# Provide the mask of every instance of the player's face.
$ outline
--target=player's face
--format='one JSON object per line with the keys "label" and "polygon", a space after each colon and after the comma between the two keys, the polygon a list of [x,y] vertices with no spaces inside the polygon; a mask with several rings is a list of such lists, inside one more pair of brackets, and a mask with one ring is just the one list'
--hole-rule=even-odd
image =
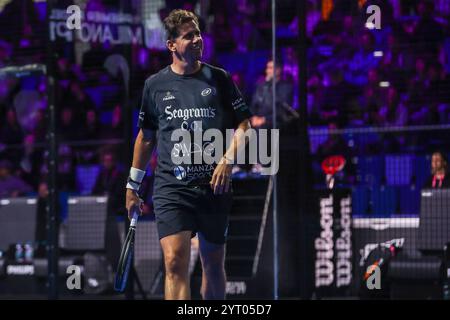
{"label": "player's face", "polygon": [[201,35],[200,30],[198,26],[193,20],[189,22],[185,23],[180,27],[179,36],[175,39],[174,44],[175,51],[181,60],[191,63],[201,59],[203,50],[203,41]]}

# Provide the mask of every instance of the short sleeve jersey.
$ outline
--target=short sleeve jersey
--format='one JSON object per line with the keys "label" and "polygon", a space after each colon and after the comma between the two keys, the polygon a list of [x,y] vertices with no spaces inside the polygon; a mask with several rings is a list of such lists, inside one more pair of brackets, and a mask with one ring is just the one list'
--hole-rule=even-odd
{"label": "short sleeve jersey", "polygon": [[[196,185],[209,183],[216,165],[217,164],[208,164],[203,161],[201,163],[192,161],[191,164],[175,164],[172,157],[184,156],[188,154],[193,157],[196,152],[206,152],[207,144],[197,143],[194,137],[195,131],[200,131],[204,132],[208,129],[218,129],[223,134],[223,152],[225,152],[226,133],[227,129],[236,129],[238,124],[252,115],[239,90],[233,82],[229,74],[224,70],[202,62],[200,70],[192,74],[186,75],[180,75],[173,72],[170,65],[145,80],[141,109],[139,114],[138,127],[157,131],[158,164],[155,173],[155,190],[164,185]],[[188,132],[191,137],[190,145],[179,143],[181,139],[172,142],[172,134],[177,128]]]}

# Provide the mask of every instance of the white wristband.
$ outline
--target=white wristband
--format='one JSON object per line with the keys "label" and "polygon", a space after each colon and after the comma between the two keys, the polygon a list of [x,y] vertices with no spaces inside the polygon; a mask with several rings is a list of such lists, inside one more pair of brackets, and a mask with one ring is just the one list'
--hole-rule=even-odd
{"label": "white wristband", "polygon": [[146,172],[137,168],[131,167],[129,177],[134,181],[140,183],[142,183],[143,178],[144,180],[145,174]]}
{"label": "white wristband", "polygon": [[129,181],[126,186],[126,189],[130,189],[138,192],[140,188],[140,184],[130,181]]}

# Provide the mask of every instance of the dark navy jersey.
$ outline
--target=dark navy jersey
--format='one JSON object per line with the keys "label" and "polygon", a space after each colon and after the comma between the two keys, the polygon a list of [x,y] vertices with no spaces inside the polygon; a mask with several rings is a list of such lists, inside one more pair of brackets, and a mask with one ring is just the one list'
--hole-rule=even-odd
{"label": "dark navy jersey", "polygon": [[[202,62],[200,70],[192,74],[186,75],[180,75],[173,72],[170,66],[168,66],[146,80],[138,123],[138,127],[145,129],[157,130],[158,163],[155,174],[155,191],[161,186],[172,185],[196,185],[209,183],[216,165],[203,162],[194,165],[194,157],[196,153],[202,154],[208,151],[209,143],[202,141],[197,144],[194,135],[209,129],[219,129],[223,136],[223,152],[226,152],[226,129],[236,129],[239,123],[251,117],[251,113],[241,94],[228,73],[224,70]],[[175,141],[170,140],[175,129],[181,129],[190,135],[191,139],[190,145],[180,143],[182,139]],[[182,157],[191,156],[191,164],[177,164],[172,161],[172,157]]]}

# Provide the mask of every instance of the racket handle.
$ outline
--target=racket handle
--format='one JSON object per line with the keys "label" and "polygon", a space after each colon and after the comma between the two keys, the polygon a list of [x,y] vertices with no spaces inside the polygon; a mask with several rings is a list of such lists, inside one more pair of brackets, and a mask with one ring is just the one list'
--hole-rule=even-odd
{"label": "racket handle", "polygon": [[130,223],[130,227],[134,227],[136,226],[139,215],[139,210],[135,208],[133,210],[133,215]]}

